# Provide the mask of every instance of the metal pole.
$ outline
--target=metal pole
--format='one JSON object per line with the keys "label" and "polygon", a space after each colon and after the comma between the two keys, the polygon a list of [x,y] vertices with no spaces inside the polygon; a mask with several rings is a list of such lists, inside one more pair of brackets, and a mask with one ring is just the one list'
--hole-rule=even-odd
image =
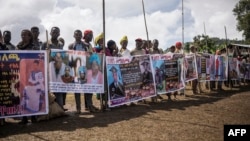
{"label": "metal pole", "polygon": [[182,1],[182,45],[184,45],[184,5],[183,0]]}
{"label": "metal pole", "polygon": [[105,0],[103,0],[103,32],[104,36],[103,39],[104,51],[105,53]]}
{"label": "metal pole", "polygon": [[[106,81],[107,77],[106,66],[106,61],[107,60],[103,60],[104,64],[104,71],[103,69],[104,75],[104,92],[103,96],[101,93],[100,96],[100,100],[101,108],[104,112],[104,110],[108,110],[109,109],[108,106],[108,95],[107,86],[107,82],[106,84],[107,80]],[[103,55],[104,55],[104,59],[107,57],[105,57],[106,47],[105,43],[106,38],[105,29],[105,0],[103,0],[103,36],[104,34],[103,38],[103,42],[104,48],[103,47],[104,52]],[[103,106],[103,101],[106,101],[105,102]],[[104,98],[104,100],[102,99]]]}
{"label": "metal pole", "polygon": [[149,39],[147,26],[145,13],[144,2],[143,0],[142,1],[143,10],[144,18],[145,26],[146,30],[147,40],[148,48],[149,46]]}
{"label": "metal pole", "polygon": [[208,47],[207,38],[206,31],[205,22],[203,23],[204,25],[204,31],[206,44],[206,51],[208,54]]}

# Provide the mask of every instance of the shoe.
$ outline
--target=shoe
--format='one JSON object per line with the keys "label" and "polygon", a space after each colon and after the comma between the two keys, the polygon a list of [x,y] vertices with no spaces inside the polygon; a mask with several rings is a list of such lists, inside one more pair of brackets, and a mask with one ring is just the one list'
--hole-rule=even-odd
{"label": "shoe", "polygon": [[193,94],[199,94],[195,91],[193,91]]}
{"label": "shoe", "polygon": [[85,108],[85,111],[89,111],[89,108]]}
{"label": "shoe", "polygon": [[37,120],[36,116],[31,116],[31,121],[32,123],[36,123],[37,121]]}
{"label": "shoe", "polygon": [[28,121],[27,117],[25,118],[24,118],[17,124],[19,124],[23,125],[28,123]]}
{"label": "shoe", "polygon": [[89,109],[90,112],[93,113],[97,112],[99,109],[94,106],[90,106]]}
{"label": "shoe", "polygon": [[226,91],[224,89],[220,88],[217,90],[222,91]]}
{"label": "shoe", "polygon": [[164,98],[159,95],[157,95],[157,98],[161,100]]}
{"label": "shoe", "polygon": [[81,110],[77,110],[76,113],[76,114],[80,114],[81,112]]}
{"label": "shoe", "polygon": [[131,106],[135,106],[137,104],[133,102],[132,102],[128,105]]}

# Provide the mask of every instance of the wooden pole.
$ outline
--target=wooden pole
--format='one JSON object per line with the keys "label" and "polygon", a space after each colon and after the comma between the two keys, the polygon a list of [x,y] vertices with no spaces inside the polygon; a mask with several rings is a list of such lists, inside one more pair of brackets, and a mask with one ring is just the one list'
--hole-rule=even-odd
{"label": "wooden pole", "polygon": [[145,29],[146,29],[147,41],[148,49],[149,47],[149,39],[147,26],[145,13],[144,2],[143,0],[142,0],[142,4],[144,17]]}
{"label": "wooden pole", "polygon": [[208,53],[208,47],[207,38],[206,31],[205,22],[203,23],[204,27],[204,31],[206,43],[206,53]]}

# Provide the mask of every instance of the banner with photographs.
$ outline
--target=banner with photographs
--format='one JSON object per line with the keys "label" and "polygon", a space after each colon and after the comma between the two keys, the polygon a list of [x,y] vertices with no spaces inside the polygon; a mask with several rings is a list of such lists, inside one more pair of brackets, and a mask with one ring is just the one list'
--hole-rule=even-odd
{"label": "banner with photographs", "polygon": [[210,81],[210,58],[212,58],[210,54],[200,54],[196,56],[197,64],[198,77],[200,81]]}
{"label": "banner with photographs", "polygon": [[196,55],[194,54],[187,54],[189,55],[185,55],[184,62],[184,74],[185,82],[188,82],[194,80],[198,78],[197,68],[196,59]]}
{"label": "banner with photographs", "polygon": [[183,58],[184,58],[183,54],[154,54],[156,55],[151,55],[152,64],[153,68],[153,74],[156,87],[157,94],[164,94],[180,90],[180,89],[184,89],[185,85],[183,75]]}
{"label": "banner with photographs", "polygon": [[42,115],[48,113],[48,100],[47,77],[47,57],[45,51],[0,51],[0,79],[1,77],[0,84],[0,118],[11,117],[27,116],[32,115]]}
{"label": "banner with photographs", "polygon": [[211,63],[212,64],[211,66],[211,70],[212,70],[210,74],[210,80],[215,81],[224,81],[228,80],[228,58],[227,56],[219,55],[214,55],[214,57]]}
{"label": "banner with photographs", "polygon": [[51,50],[50,56],[49,67],[49,88],[50,92],[58,92],[87,93],[104,93],[104,78],[103,71],[104,67],[103,62],[103,54],[91,53],[82,51],[66,50]]}
{"label": "banner with photographs", "polygon": [[250,63],[247,63],[242,60],[238,60],[237,63],[238,63],[237,66],[238,64],[237,70],[238,68],[239,78],[240,78],[248,80],[250,80]]}
{"label": "banner with photographs", "polygon": [[230,74],[228,74],[230,79],[233,80],[238,80],[240,77],[240,73],[238,67],[238,59],[234,57],[230,56],[228,58],[228,63],[229,67],[228,65],[229,73]]}
{"label": "banner with photographs", "polygon": [[201,81],[226,81],[228,78],[228,57],[226,56],[219,55],[203,54],[199,55],[201,56],[197,56],[197,67],[199,79]]}
{"label": "banner with photographs", "polygon": [[249,80],[250,80],[250,63],[245,63],[244,66],[245,64],[245,68],[244,79]]}
{"label": "banner with photographs", "polygon": [[110,107],[114,107],[120,105],[137,101],[151,97],[156,95],[155,90],[154,84],[151,64],[149,55],[142,55],[144,56],[122,57],[113,57],[107,56],[106,59],[107,76],[108,84],[108,93],[109,105]]}

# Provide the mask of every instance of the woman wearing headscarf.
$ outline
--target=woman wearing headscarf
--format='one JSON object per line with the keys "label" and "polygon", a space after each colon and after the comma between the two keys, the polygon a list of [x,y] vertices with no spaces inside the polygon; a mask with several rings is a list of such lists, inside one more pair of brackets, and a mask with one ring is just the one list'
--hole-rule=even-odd
{"label": "woman wearing headscarf", "polygon": [[127,50],[128,40],[127,36],[123,36],[121,40],[120,41],[121,48],[118,53],[118,56],[125,56],[130,57],[131,56],[130,51],[128,48]]}

